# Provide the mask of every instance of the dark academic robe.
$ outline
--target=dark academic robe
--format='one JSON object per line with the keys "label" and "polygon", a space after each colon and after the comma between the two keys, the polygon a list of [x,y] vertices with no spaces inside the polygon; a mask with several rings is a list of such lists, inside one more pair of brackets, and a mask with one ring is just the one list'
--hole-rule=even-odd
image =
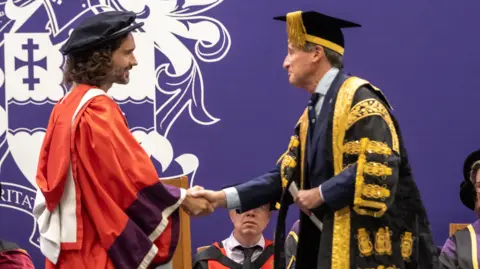
{"label": "dark academic robe", "polygon": [[293,180],[302,189],[318,188],[321,184],[325,203],[312,211],[323,223],[322,233],[301,211],[299,238],[296,262],[296,269],[330,269],[385,268],[438,268],[438,251],[433,243],[428,218],[417,187],[413,179],[398,124],[391,112],[391,108],[381,91],[363,79],[345,75],[341,70],[327,92],[314,128],[309,127],[308,109],[301,116],[286,152],[282,155],[273,171],[237,186],[241,204],[241,211],[246,211],[266,203],[278,202],[279,209],[275,238],[275,268],[285,268],[284,242],[285,238],[285,219],[288,207],[294,201],[287,190]]}
{"label": "dark academic robe", "polygon": [[441,268],[444,269],[477,269],[480,262],[479,244],[480,236],[480,220],[477,221],[463,229],[459,230],[448,239],[442,249],[440,256]]}

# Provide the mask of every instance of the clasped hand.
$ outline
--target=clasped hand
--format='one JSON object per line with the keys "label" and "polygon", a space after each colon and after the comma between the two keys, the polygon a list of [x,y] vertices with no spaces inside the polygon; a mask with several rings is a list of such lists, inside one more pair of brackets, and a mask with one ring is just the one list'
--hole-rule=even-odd
{"label": "clasped hand", "polygon": [[199,186],[195,186],[187,190],[187,192],[186,196],[181,205],[182,208],[188,215],[193,216],[205,216],[210,214],[214,211],[215,207],[210,203],[210,201],[202,197],[196,197],[192,196],[192,192],[203,190],[203,187]]}
{"label": "clasped hand", "polygon": [[[226,197],[225,192],[219,191],[205,190],[203,187],[195,186],[187,190],[187,195],[182,203],[182,207],[186,213],[192,216],[203,216],[211,214],[217,207],[226,207]],[[300,190],[294,200],[301,210],[308,215],[310,215],[310,209],[316,208],[323,204],[323,200],[321,196],[318,188],[314,188],[307,190]]]}

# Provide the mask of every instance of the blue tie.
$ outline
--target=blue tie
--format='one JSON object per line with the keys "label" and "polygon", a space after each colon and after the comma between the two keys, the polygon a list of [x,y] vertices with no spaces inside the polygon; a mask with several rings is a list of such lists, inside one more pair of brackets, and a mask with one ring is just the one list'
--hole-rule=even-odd
{"label": "blue tie", "polygon": [[309,125],[309,129],[311,133],[312,134],[315,127],[317,115],[316,114],[315,107],[317,103],[319,100],[320,94],[318,93],[313,93],[309,101],[308,108]]}

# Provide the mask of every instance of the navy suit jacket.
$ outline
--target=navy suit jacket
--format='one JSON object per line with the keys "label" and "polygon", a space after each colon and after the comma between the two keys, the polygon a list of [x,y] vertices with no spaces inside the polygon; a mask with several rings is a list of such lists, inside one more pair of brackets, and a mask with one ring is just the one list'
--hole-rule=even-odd
{"label": "navy suit jacket", "polygon": [[[305,172],[305,189],[318,188],[322,183],[322,193],[326,204],[334,210],[342,208],[352,201],[354,190],[354,179],[356,168],[355,164],[333,178],[333,162],[331,158],[331,135],[328,131],[334,104],[333,100],[337,92],[339,87],[348,77],[341,70],[332,83],[326,95],[320,112],[314,130],[308,130],[306,150],[307,159]],[[243,212],[268,203],[274,203],[280,200],[282,192],[282,186],[280,174],[280,162],[276,167],[267,173],[235,187],[239,195],[241,207],[238,211]],[[320,208],[312,211],[319,212]]]}

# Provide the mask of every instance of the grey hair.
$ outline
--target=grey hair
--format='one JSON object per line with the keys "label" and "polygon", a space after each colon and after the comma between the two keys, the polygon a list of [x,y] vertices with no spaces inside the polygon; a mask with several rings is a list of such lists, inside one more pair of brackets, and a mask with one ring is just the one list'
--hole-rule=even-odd
{"label": "grey hair", "polygon": [[[332,50],[328,48],[322,46],[323,49],[326,57],[329,62],[331,66],[336,68],[341,69],[344,67],[343,62],[343,56]],[[318,45],[310,42],[307,42],[304,47],[304,51],[309,52],[313,51]]]}

